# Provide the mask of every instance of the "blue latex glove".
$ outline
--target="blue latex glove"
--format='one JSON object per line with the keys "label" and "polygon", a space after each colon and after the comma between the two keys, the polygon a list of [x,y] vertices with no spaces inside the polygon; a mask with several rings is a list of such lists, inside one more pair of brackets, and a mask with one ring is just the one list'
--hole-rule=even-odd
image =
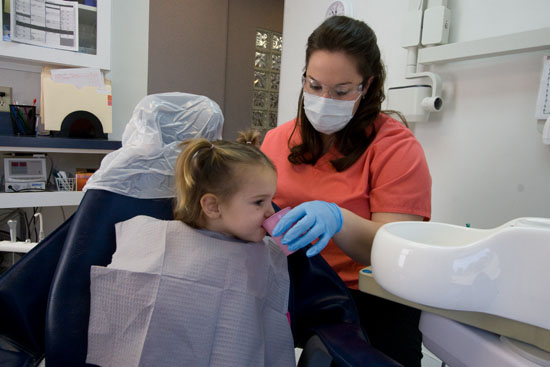
{"label": "blue latex glove", "polygon": [[288,246],[289,251],[295,251],[304,247],[318,238],[318,242],[313,245],[305,254],[309,257],[316,255],[326,246],[331,238],[341,229],[343,222],[342,214],[340,208],[335,204],[322,201],[310,201],[301,204],[289,211],[278,223],[271,234],[275,237],[279,236],[288,231],[283,237],[281,242]]}

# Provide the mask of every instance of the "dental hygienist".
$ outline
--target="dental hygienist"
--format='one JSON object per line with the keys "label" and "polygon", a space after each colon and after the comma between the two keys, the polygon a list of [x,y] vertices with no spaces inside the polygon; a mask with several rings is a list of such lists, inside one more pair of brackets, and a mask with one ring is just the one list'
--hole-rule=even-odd
{"label": "dental hygienist", "polygon": [[374,347],[406,366],[421,366],[421,334],[418,328],[420,311],[357,291],[359,270],[370,263],[372,241],[377,230],[384,223],[408,220],[429,220],[431,213],[431,177],[422,147],[408,128],[381,111],[381,104],[385,97],[383,89],[385,74],[375,34],[365,23],[348,17],[336,16],[326,20],[308,37],[302,93],[299,98],[297,118],[268,132],[261,148],[275,163],[278,173],[277,191],[273,201],[281,208],[289,206],[294,208],[278,223],[273,235],[280,235],[293,226],[282,239],[292,251],[301,248],[320,238],[307,252],[309,257],[320,253],[350,288],[360,314],[361,321]]}

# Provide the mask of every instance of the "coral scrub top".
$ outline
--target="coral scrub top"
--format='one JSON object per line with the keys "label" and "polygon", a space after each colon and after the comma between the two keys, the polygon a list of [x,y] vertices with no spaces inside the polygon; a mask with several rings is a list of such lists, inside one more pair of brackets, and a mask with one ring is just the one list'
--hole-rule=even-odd
{"label": "coral scrub top", "polygon": [[[329,161],[341,156],[334,148],[320,158],[315,165],[304,164],[294,165],[287,160],[290,152],[288,141],[297,121],[293,120],[268,131],[260,149],[275,163],[278,175],[277,190],[274,201],[279,207],[294,207],[306,201],[317,200],[332,202],[366,219],[371,219],[371,214],[378,212],[397,213],[417,215],[429,220],[431,213],[431,178],[423,149],[411,131],[399,121],[381,113],[374,122],[376,137],[357,161],[350,168],[338,173]],[[359,270],[365,266],[352,260],[331,240],[321,254],[350,288],[357,289]],[[291,142],[292,146],[301,141],[300,131],[297,127]]]}

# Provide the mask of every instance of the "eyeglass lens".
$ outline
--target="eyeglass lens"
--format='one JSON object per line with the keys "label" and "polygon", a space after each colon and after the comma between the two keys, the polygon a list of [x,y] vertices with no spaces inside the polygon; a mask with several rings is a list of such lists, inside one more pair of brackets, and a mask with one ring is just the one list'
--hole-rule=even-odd
{"label": "eyeglass lens", "polygon": [[336,99],[355,99],[360,93],[362,89],[362,84],[356,85],[343,85],[335,87],[330,87],[323,84],[309,77],[305,77],[303,80],[303,87],[306,92],[319,96],[324,96],[322,95],[328,94],[329,98]]}

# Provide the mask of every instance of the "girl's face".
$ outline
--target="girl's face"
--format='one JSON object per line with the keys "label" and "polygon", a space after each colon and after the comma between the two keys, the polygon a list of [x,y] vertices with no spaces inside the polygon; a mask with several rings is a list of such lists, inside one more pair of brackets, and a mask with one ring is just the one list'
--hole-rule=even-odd
{"label": "girl's face", "polygon": [[271,168],[262,166],[253,166],[238,169],[238,178],[241,182],[239,190],[231,197],[219,204],[220,216],[220,221],[218,230],[231,236],[250,242],[258,242],[262,240],[266,233],[262,226],[264,220],[271,216],[274,212],[272,205],[272,199],[276,190],[277,177],[275,172]]}

